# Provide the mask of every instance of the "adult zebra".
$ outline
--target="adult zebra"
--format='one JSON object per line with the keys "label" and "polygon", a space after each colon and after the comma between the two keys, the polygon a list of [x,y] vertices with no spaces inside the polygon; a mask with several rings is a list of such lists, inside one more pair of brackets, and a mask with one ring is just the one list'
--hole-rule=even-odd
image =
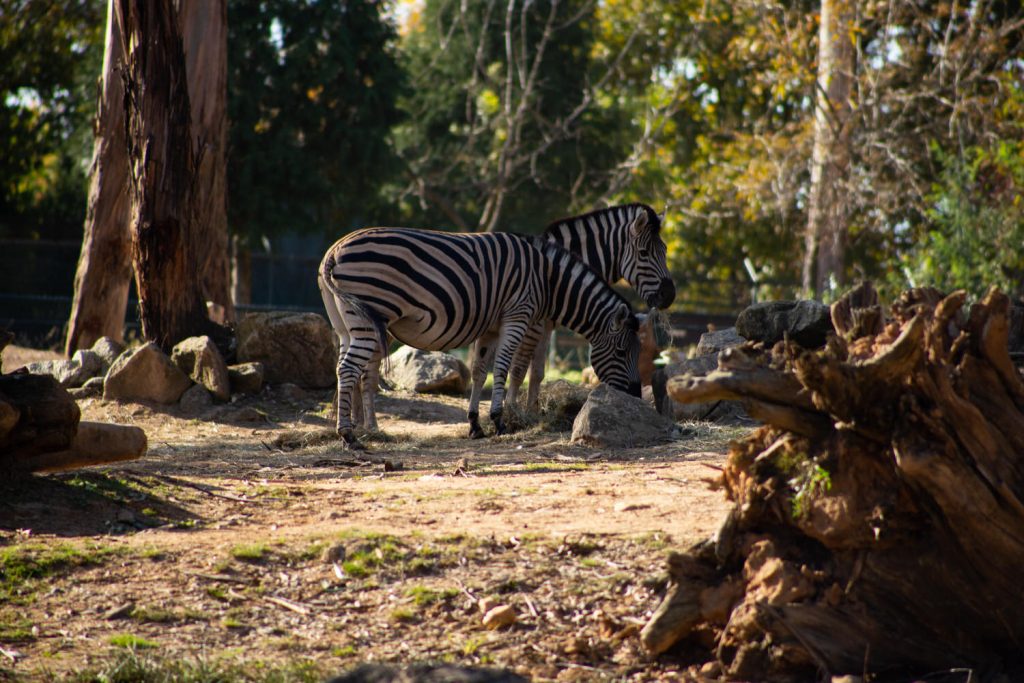
{"label": "adult zebra", "polygon": [[[598,272],[607,283],[625,279],[651,308],[665,309],[674,301],[676,292],[666,261],[666,246],[660,236],[661,218],[649,205],[635,203],[611,207],[553,222],[544,231],[543,236],[573,253]],[[529,329],[516,355],[510,372],[507,401],[514,404],[529,366],[530,372],[526,409],[533,411],[537,406],[540,385],[544,377],[547,349],[554,324],[549,320],[540,322]]]}
{"label": "adult zebra", "polygon": [[[503,433],[502,412],[507,371],[526,330],[548,318],[585,336],[592,345],[592,362],[600,380],[639,397],[637,320],[628,303],[591,268],[553,242],[506,233],[449,233],[399,228],[369,228],[350,234],[334,244],[322,258],[317,280],[331,322],[339,338],[337,430],[350,447],[362,447],[352,433],[351,395],[365,368],[374,368],[387,350],[387,333],[409,346],[431,350],[445,350],[475,342],[473,362],[474,386],[468,413],[472,436],[483,435],[478,420],[480,389],[493,360],[494,378],[490,413],[498,433]],[[376,376],[363,378],[364,390],[375,386]]]}

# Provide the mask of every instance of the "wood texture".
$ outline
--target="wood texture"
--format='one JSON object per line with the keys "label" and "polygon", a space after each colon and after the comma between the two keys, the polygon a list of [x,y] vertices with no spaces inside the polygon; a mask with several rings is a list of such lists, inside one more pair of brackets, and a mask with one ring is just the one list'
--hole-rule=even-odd
{"label": "wood texture", "polygon": [[[885,319],[873,290],[863,288],[835,304],[832,316],[839,334],[821,351],[811,352],[782,344],[700,381],[673,379],[669,385],[675,400],[703,400],[717,394],[772,408],[759,414],[768,424],[733,447],[720,482],[735,505],[712,547],[695,547],[668,565],[673,581],[665,603],[646,628],[644,642],[652,653],[664,651],[672,639],[704,640],[709,629],[714,632],[715,653],[728,677],[755,680],[811,680],[827,675],[917,676],[964,667],[981,680],[1001,674],[1012,680],[1024,670],[1024,601],[1020,589],[1020,558],[1024,556],[1024,384],[1007,351],[1009,299],[995,290],[967,309],[963,292],[944,297],[930,289],[904,292]],[[720,624],[704,611],[694,620],[694,607],[704,595],[739,585]],[[794,415],[808,415],[812,427],[802,429]]]}

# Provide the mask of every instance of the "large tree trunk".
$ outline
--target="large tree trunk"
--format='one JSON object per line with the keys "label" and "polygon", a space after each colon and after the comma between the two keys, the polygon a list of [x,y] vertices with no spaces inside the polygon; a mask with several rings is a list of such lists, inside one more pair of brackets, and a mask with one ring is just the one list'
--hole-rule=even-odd
{"label": "large tree trunk", "polygon": [[715,540],[670,557],[671,592],[643,632],[644,645],[657,654],[683,638],[711,645],[727,676],[751,680],[812,680],[824,674],[919,675],[962,667],[983,681],[1002,671],[1013,681],[1024,669],[1024,602],[1019,569],[1024,552],[1024,384],[1008,353],[1008,297],[994,291],[965,312],[963,292],[944,297],[933,290],[910,290],[892,307],[894,318],[886,323],[872,288],[862,286],[833,306],[833,321],[840,334],[818,353],[782,343],[767,351],[751,347],[721,356],[719,370],[703,378],[681,377],[669,381],[669,393],[678,401],[738,398],[769,424],[734,446],[720,482],[735,505]]}
{"label": "large tree trunk", "polygon": [[807,296],[819,296],[829,289],[832,277],[841,286],[844,282],[844,266],[847,225],[847,182],[850,162],[851,102],[855,55],[854,46],[856,6],[852,0],[822,0],[819,29],[817,90],[814,124],[814,137],[811,165],[811,178],[802,280],[803,289]]}
{"label": "large tree trunk", "polygon": [[198,334],[211,334],[221,341],[224,335],[207,317],[202,282],[195,275],[203,243],[197,219],[195,182],[196,170],[190,127],[190,111],[183,46],[173,0],[118,0],[116,17],[124,38],[126,124],[132,204],[131,222],[132,254],[144,337],[167,350],[181,339]]}
{"label": "large tree trunk", "polygon": [[235,316],[231,294],[230,261],[227,215],[226,154],[228,136],[227,111],[227,15],[226,0],[176,0],[184,44],[191,111],[191,126],[194,143],[193,153],[198,175],[194,186],[198,228],[204,244],[200,245],[197,271],[200,275],[205,299],[223,307],[227,320],[234,320]]}
{"label": "large tree trunk", "polygon": [[64,352],[69,356],[77,349],[90,347],[99,337],[106,336],[123,341],[123,331],[131,274],[130,241],[128,226],[130,203],[128,188],[128,166],[124,122],[124,97],[121,72],[123,51],[121,33],[113,18],[114,13],[113,0],[109,0],[101,91],[95,125],[95,136],[90,175],[90,187],[82,248],[75,278],[74,294]]}

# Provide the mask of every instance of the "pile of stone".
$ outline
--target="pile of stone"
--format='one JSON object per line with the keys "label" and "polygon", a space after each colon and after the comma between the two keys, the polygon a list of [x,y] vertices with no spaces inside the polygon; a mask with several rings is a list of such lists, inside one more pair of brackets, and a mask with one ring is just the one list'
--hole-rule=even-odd
{"label": "pile of stone", "polygon": [[188,338],[176,345],[169,357],[154,342],[126,349],[116,341],[105,337],[97,341],[91,349],[76,351],[70,360],[37,361],[25,367],[32,374],[53,376],[74,398],[101,396],[111,400],[148,401],[163,404],[206,405],[229,400],[232,393],[251,393],[260,391],[263,383],[263,369],[260,363],[244,363],[228,366],[217,348],[208,336]]}

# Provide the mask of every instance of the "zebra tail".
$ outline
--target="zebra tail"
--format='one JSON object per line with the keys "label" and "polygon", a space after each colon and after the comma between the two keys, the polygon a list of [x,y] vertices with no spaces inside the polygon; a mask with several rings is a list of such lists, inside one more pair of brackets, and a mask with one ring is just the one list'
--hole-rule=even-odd
{"label": "zebra tail", "polygon": [[321,273],[322,279],[338,299],[367,319],[371,321],[374,327],[380,351],[382,356],[381,379],[382,384],[387,381],[382,378],[390,372],[389,344],[386,320],[373,308],[354,295],[341,291],[336,285],[333,273],[336,261],[333,255],[329,255],[323,262]]}

